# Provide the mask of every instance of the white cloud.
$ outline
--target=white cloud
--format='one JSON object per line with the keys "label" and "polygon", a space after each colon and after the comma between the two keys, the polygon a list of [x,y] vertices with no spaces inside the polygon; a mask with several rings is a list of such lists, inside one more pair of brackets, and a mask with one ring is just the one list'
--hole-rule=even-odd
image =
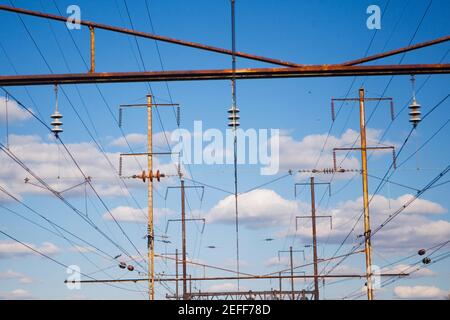
{"label": "white cloud", "polygon": [[[56,191],[62,191],[84,181],[83,177],[80,172],[62,147],[58,148],[58,146],[53,140],[45,141],[40,137],[35,135],[10,135],[10,150],[34,172],[43,179]],[[108,161],[94,143],[86,142],[70,143],[66,145],[86,175],[92,177],[92,183],[98,193],[102,196],[126,196],[127,192],[118,180],[113,180],[115,175]],[[0,184],[13,194],[19,196],[26,194],[52,195],[48,191],[30,184],[39,183],[22,168],[1,151],[0,153]],[[130,176],[138,173],[147,166],[145,157],[127,157],[123,162],[123,168],[122,172],[124,176]],[[164,163],[157,156],[154,160],[154,168],[168,175],[173,175],[177,172],[175,164],[170,162]],[[106,152],[106,156],[118,173],[119,153]],[[84,187],[80,186],[64,193],[66,197],[84,195]],[[136,179],[129,179],[125,182],[131,188],[143,188],[147,185]],[[167,183],[173,183],[173,177],[165,177],[154,187],[159,187]],[[30,183],[24,183],[24,177],[31,178]],[[169,156],[164,161],[170,160]],[[1,201],[6,198],[2,196]]]}
{"label": "white cloud", "polygon": [[5,300],[13,300],[28,299],[32,299],[33,297],[31,293],[25,290],[21,289],[17,289],[7,292],[0,292],[0,299]]}
{"label": "white cloud", "polygon": [[[18,105],[16,101],[10,99],[9,97],[9,101],[7,103],[8,122],[17,122],[24,121],[30,118],[31,116],[30,114]],[[5,123],[6,121],[6,97],[2,96],[0,96],[0,123]]]}
{"label": "white cloud", "polygon": [[437,273],[427,268],[422,268],[417,270],[417,266],[413,266],[405,264],[400,264],[393,267],[387,268],[381,270],[381,273],[389,273],[393,274],[408,273],[415,271],[409,275],[408,274],[408,279],[426,277],[430,277],[435,276],[438,274]]}
{"label": "white cloud", "polygon": [[92,247],[88,246],[83,246],[75,245],[69,249],[71,252],[84,253],[89,253],[94,251],[96,250]]}
{"label": "white cloud", "polygon": [[[290,258],[287,256],[282,256],[278,257],[272,257],[270,258],[266,261],[265,266],[270,267],[286,267],[290,266]],[[296,252],[295,255],[296,255],[293,259],[294,266],[303,264],[305,261],[297,257],[297,254],[298,255],[302,255],[302,253],[300,252]],[[289,253],[286,254],[289,255]]]}
{"label": "white cloud", "polygon": [[[429,247],[450,238],[450,223],[445,220],[433,220],[432,216],[439,215],[447,211],[440,205],[425,199],[417,199],[407,208],[393,220],[379,231],[372,239],[374,248],[393,253],[403,250],[417,250],[417,247]],[[319,242],[328,239],[329,243],[340,243],[362,212],[362,197],[355,200],[351,200],[337,204],[334,209],[327,210],[317,209],[320,215],[332,215],[334,229],[330,230],[329,220],[319,219],[317,223],[317,235]],[[397,209],[401,207],[413,195],[406,194],[392,200],[380,195],[376,195],[371,202],[370,206],[371,226],[373,230],[380,225]],[[287,231],[280,233],[284,235],[292,235],[296,233],[298,237],[306,240],[311,238],[311,224],[299,224],[298,230],[291,226]],[[361,220],[356,226],[355,230],[348,243],[352,244],[359,243],[361,239],[355,238],[363,233],[363,224]]]}
{"label": "white cloud", "polygon": [[[450,238],[450,223],[444,219],[436,219],[434,218],[448,211],[439,204],[425,199],[416,199],[412,204],[382,229],[372,239],[374,247],[386,253],[410,250],[415,251],[419,247],[429,247]],[[300,201],[285,199],[271,189],[258,189],[240,196],[239,210],[240,224],[250,229],[258,229],[270,227],[281,229],[277,236],[283,237],[295,235],[306,243],[311,242],[311,223],[304,221],[299,221],[297,231],[294,217],[310,211],[310,204]],[[317,208],[317,215],[332,215],[333,230],[330,230],[330,221],[326,219],[317,219],[317,236],[319,242],[328,240],[330,244],[341,242],[362,212],[362,198],[339,203],[332,209]],[[371,202],[370,206],[372,230],[380,225],[397,209],[403,206],[405,202],[411,198],[411,194],[405,194],[393,199],[389,199],[381,195],[376,195]],[[234,196],[228,196],[214,205],[206,215],[207,223],[218,223],[233,224],[235,220]],[[359,243],[357,236],[363,234],[363,223],[361,220],[356,226],[355,231],[347,243],[352,244]]]}
{"label": "white cloud", "polygon": [[394,293],[396,297],[403,299],[443,299],[449,297],[450,292],[446,291],[434,286],[398,286],[394,288]]}
{"label": "white cloud", "polygon": [[[115,139],[108,144],[111,146],[124,148],[128,148],[128,144],[133,147],[146,147],[147,143],[147,134],[135,133],[131,133],[126,135]],[[171,140],[171,132],[167,131],[165,132],[158,132],[153,134],[153,148],[168,150],[167,143],[168,142],[170,146],[174,144]]]}
{"label": "white cloud", "polygon": [[33,279],[21,273],[13,271],[14,270],[6,270],[8,271],[0,272],[0,280],[17,280],[22,284],[28,284],[33,282]]}
{"label": "white cloud", "polygon": [[[111,221],[113,220],[112,215],[117,221],[122,222],[127,222],[138,223],[147,222],[147,208],[142,208],[142,209],[125,206],[120,206],[111,210],[111,215],[107,212],[103,215],[103,219]],[[164,208],[154,208],[154,217],[155,221],[161,217],[171,215],[174,213],[170,209]]]}
{"label": "white cloud", "polygon": [[132,134],[127,134],[124,138],[123,136],[118,138],[114,140],[110,143],[111,146],[122,147],[127,147],[127,141],[131,146],[142,145],[142,146],[146,145],[147,141],[147,136],[143,134],[135,133],[130,133]]}
{"label": "white cloud", "polygon": [[[23,257],[33,255],[37,255],[39,254],[19,243],[11,241],[0,241],[0,259],[12,258],[17,257]],[[53,255],[59,253],[60,249],[55,245],[49,242],[45,242],[40,246],[35,246],[37,245],[27,243],[28,246],[44,254],[49,255]]]}
{"label": "white cloud", "polygon": [[[208,290],[210,292],[231,292],[238,291],[237,284],[229,282],[225,282],[225,283],[216,284],[209,287]],[[244,287],[240,286],[240,291],[246,291],[248,290]]]}
{"label": "white cloud", "polygon": [[[355,141],[357,141],[355,146],[359,146],[359,133],[351,129],[347,129],[340,137],[330,135],[327,140],[327,134],[314,134],[305,136],[302,140],[296,140],[287,132],[280,132],[279,148],[280,170],[285,171],[291,169],[295,170],[302,169],[325,168],[333,168],[333,148],[340,147],[351,147]],[[346,152],[336,152],[337,166],[343,161],[341,166],[346,169],[360,169],[359,161],[356,159],[357,153],[350,153],[344,161]],[[381,130],[373,129],[367,129],[367,143],[374,146],[378,141],[381,135]],[[327,143],[324,148],[319,162],[316,164],[325,142]],[[348,177],[352,174],[337,175],[336,178]],[[387,140],[386,144],[391,145],[395,145]],[[379,155],[387,152],[381,151],[377,153]]]}
{"label": "white cloud", "polygon": [[[266,189],[259,189],[240,195],[239,200],[239,214],[240,224],[252,229],[256,229],[283,225],[289,222],[289,217],[299,212],[299,202],[282,198],[279,194],[272,190]],[[234,196],[230,195],[218,202],[208,213],[207,218],[207,223],[234,223],[235,219]]]}

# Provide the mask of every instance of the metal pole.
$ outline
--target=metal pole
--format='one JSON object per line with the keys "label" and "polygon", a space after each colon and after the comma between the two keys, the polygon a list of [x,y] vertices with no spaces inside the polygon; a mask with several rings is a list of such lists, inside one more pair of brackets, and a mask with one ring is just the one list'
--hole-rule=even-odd
{"label": "metal pole", "polygon": [[89,26],[90,34],[90,40],[91,58],[91,66],[89,72],[91,73],[95,73],[95,33],[94,28],[93,26]]}
{"label": "metal pole", "polygon": [[371,278],[371,263],[371,244],[370,235],[371,231],[370,226],[369,211],[368,188],[367,156],[366,131],[365,117],[364,94],[364,90],[362,87],[359,91],[360,119],[361,152],[362,170],[363,197],[364,213],[364,227],[365,249],[366,274],[367,286],[367,296],[368,300],[373,300],[373,292]]}
{"label": "metal pole", "polygon": [[[239,292],[240,286],[239,276],[240,274],[240,265],[239,242],[239,226],[238,203],[238,184],[237,161],[237,127],[236,125],[233,126],[234,142],[234,191],[235,213],[235,221],[236,243],[236,269],[238,278],[237,281],[237,288]],[[231,29],[232,43],[232,71],[233,75],[231,80],[232,100],[232,109],[237,109],[236,86],[236,81],[235,77],[236,67],[236,47],[235,24],[235,0],[231,0],[231,23],[232,31]]]}
{"label": "metal pole", "polygon": [[179,263],[178,256],[178,250],[177,248],[175,252],[176,258],[176,263],[175,267],[176,275],[176,300],[179,300],[179,293],[178,276],[178,267]]}
{"label": "metal pole", "polygon": [[293,256],[292,247],[291,245],[289,250],[290,252],[290,258],[291,276],[291,286],[292,296],[292,300],[295,300],[294,280],[293,263]]}
{"label": "metal pole", "polygon": [[223,70],[187,70],[165,71],[125,72],[117,72],[65,74],[11,75],[5,76],[0,74],[0,86],[51,85],[55,83],[64,84],[99,83],[136,82],[192,81],[219,80],[228,80],[234,78],[242,80],[249,79],[297,78],[312,77],[332,77],[355,76],[373,76],[423,74],[450,74],[450,64],[415,64],[413,65],[392,65],[358,66],[314,65],[295,68],[253,68],[237,69],[235,73],[231,70],[227,69]]}
{"label": "metal pole", "polygon": [[182,261],[183,267],[182,265],[183,273],[183,299],[186,300],[188,299],[187,288],[187,273],[186,252],[186,235],[185,214],[185,188],[184,181],[182,178],[181,183],[181,205],[182,233]]}
{"label": "metal pole", "polygon": [[148,239],[148,252],[149,286],[149,299],[154,301],[154,280],[155,282],[154,273],[154,240],[153,217],[153,186],[152,179],[150,175],[152,171],[152,108],[152,96],[147,94],[147,111],[148,129],[147,133],[148,145],[148,168],[147,168],[149,177],[148,180],[148,233],[147,237]]}
{"label": "metal pole", "polygon": [[281,272],[279,272],[279,277],[280,275],[279,282],[279,290],[281,293],[282,289],[282,283]]}
{"label": "metal pole", "polygon": [[313,245],[313,250],[314,272],[314,285],[315,291],[314,298],[315,300],[319,300],[319,290],[318,277],[317,248],[316,225],[315,194],[314,177],[310,178],[311,200],[311,209],[312,223]]}

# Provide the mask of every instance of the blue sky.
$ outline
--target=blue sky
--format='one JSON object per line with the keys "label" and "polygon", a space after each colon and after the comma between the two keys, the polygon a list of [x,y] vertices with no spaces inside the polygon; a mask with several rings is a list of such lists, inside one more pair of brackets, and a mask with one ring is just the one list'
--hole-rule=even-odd
{"label": "blue sky", "polygon": [[[416,29],[430,1],[266,1],[236,0],[237,50],[305,64],[333,64],[362,57],[367,51],[372,54],[436,38],[450,34],[448,15],[450,3],[444,0],[433,0],[416,34]],[[367,96],[378,97],[382,95],[394,98],[396,113],[409,103],[412,91],[408,75],[392,78],[384,77],[309,79],[258,80],[237,81],[237,97],[243,129],[281,129],[280,153],[282,166],[278,176],[261,176],[257,165],[239,165],[239,191],[243,192],[285,174],[288,169],[311,169],[331,125],[330,103],[331,97],[357,96],[359,87],[364,85]],[[123,136],[114,121],[119,104],[144,102],[149,87],[143,83],[99,85],[104,101],[95,85],[63,86],[74,108],[60,91],[60,110],[64,116],[63,140],[78,160],[111,211],[120,207],[128,213],[138,207],[129,196],[123,196],[121,186],[77,116],[76,111],[117,168],[119,152],[130,152],[119,140]],[[310,242],[310,224],[305,225],[294,238],[284,236],[292,233],[293,216],[308,214],[309,192],[305,189],[294,199],[294,183],[306,181],[307,175],[295,175],[241,196],[241,272],[263,274],[286,268],[277,264],[277,250],[300,249]],[[229,1],[148,1],[154,31],[150,25],[145,1],[126,1],[135,29],[226,48],[230,48],[230,22]],[[63,282],[67,275],[64,268],[31,254],[20,254],[5,236],[0,241],[0,296],[8,298],[42,298],[143,299],[147,294],[99,285],[85,285],[79,290],[68,290]],[[383,266],[450,239],[448,184],[432,189],[374,238],[374,263]],[[188,252],[190,258],[209,264],[233,269],[235,256],[234,212],[229,208],[226,193],[207,187],[203,199],[194,191],[188,191],[189,217],[210,217],[202,235],[200,223],[188,225]],[[42,125],[19,111],[10,115],[9,128],[11,150],[58,191],[83,181],[62,147],[58,147]],[[194,121],[201,120],[205,129],[214,128],[224,131],[227,127],[226,111],[231,103],[229,81],[169,82],[170,96],[165,83],[151,83],[152,90],[158,102],[172,101],[182,104],[181,127],[193,131]],[[0,184],[37,211],[113,256],[121,252],[54,196],[32,186],[24,186],[23,179],[29,174],[2,155]],[[317,187],[319,212],[333,215],[333,230],[328,234],[326,221],[320,221],[319,254],[321,258],[331,257],[353,224],[361,202],[361,178],[357,175],[334,179],[330,198],[321,187]],[[47,252],[66,265],[79,265],[86,274],[99,271],[66,241],[21,219],[4,208],[8,208],[48,227],[44,221],[22,206],[0,196],[0,229]],[[51,73],[16,14],[0,12],[0,42],[7,55],[0,49],[1,75],[22,74]],[[23,16],[23,21],[54,73],[85,72],[86,68],[64,24]],[[446,125],[427,145],[392,175],[392,181],[420,189],[448,165],[448,129]],[[105,31],[96,31],[96,68],[98,72],[143,70],[134,38]],[[402,280],[376,293],[379,298],[419,297],[426,292],[435,299],[450,290],[448,261],[444,260],[417,277]],[[231,62],[227,56],[161,43],[159,48],[165,70],[211,69],[229,69]],[[92,192],[85,198],[83,186],[66,195],[69,202],[84,212],[87,203],[88,216],[103,230],[134,256],[136,252],[114,223],[102,216],[107,212]],[[330,134],[331,141],[326,147],[320,163],[330,168],[332,146],[346,146],[357,137],[359,126],[356,104],[343,105]],[[131,28],[123,0],[108,1],[77,1],[83,19]],[[49,124],[54,108],[54,95],[52,86],[28,87],[29,94],[21,87],[5,88]],[[400,164],[449,120],[447,99],[417,128],[398,160]],[[414,191],[389,183],[380,192],[372,207],[372,227],[378,226],[388,214],[401,206]],[[417,76],[418,98],[424,114],[448,95],[448,75]],[[167,219],[179,218],[179,192],[172,190],[165,201],[166,187],[176,185],[177,179],[170,178],[156,186],[155,207],[159,210],[156,235],[164,235]],[[192,165],[187,173],[196,180],[227,190],[233,191],[233,165]],[[436,46],[370,63],[375,64],[426,63],[448,62],[449,43]],[[141,135],[146,133],[145,110],[130,110],[125,113],[123,130],[126,135],[137,134],[132,146],[137,153],[145,150]],[[367,114],[373,114],[368,125],[370,142],[376,143],[390,123],[389,105],[368,103]],[[398,115],[383,140],[384,144],[401,145],[411,129],[406,109]],[[138,277],[137,272],[124,272],[116,264],[89,251],[86,256],[101,268],[111,267],[106,274],[99,272],[91,276],[99,278]],[[325,287],[322,298],[341,298],[362,287],[364,280],[350,280]],[[145,221],[140,216],[137,222],[118,221],[145,256]],[[162,70],[154,41],[138,39],[147,70]],[[161,109],[154,122],[156,134],[177,128],[172,109]],[[372,175],[382,177],[390,164],[389,154],[371,156],[368,169]],[[156,243],[156,251],[170,253],[180,247],[179,226],[171,223],[168,234],[171,244]],[[380,5],[383,14],[380,31],[368,30],[366,8],[372,4]],[[15,1],[14,6],[59,14],[53,1]],[[70,31],[85,60],[89,62],[89,36],[87,28]],[[363,273],[364,256],[356,255],[347,259],[339,272]],[[146,189],[142,183],[126,180],[139,205],[146,208]],[[252,290],[277,288],[278,281],[242,281],[241,286]],[[203,291],[233,288],[232,283],[195,283],[194,287]],[[157,261],[157,272],[174,273],[174,263]],[[268,66],[261,63],[238,58],[238,68]],[[346,254],[357,241],[358,229],[339,252]],[[5,112],[1,110],[1,142],[6,143]],[[145,285],[124,284],[123,289],[145,291]],[[204,268],[188,268],[192,276],[203,276]],[[167,158],[160,158],[161,169],[173,169]],[[63,14],[71,1],[58,1],[58,8]],[[359,154],[350,155],[349,164],[359,165]],[[167,292],[164,287],[157,286],[157,298],[163,298]],[[374,191],[379,181],[372,177],[369,181],[370,192]],[[160,133],[158,151],[168,150]],[[416,255],[400,264],[415,264],[420,258]],[[206,276],[219,275],[217,271],[207,269]],[[132,175],[136,168],[127,162],[126,166]],[[328,181],[331,176],[316,176],[319,181]],[[310,282],[298,281],[296,286],[302,288]],[[306,248],[306,262],[310,262],[311,252]],[[310,275],[312,268],[300,268]],[[271,242],[262,241],[268,237],[276,239]]]}

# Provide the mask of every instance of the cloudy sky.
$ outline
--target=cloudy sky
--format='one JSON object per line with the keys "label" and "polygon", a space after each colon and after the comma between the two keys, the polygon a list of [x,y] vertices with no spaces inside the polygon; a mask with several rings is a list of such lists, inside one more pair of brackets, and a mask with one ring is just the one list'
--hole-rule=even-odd
{"label": "cloudy sky", "polygon": [[[144,276],[146,252],[147,191],[142,181],[118,177],[120,153],[146,151],[146,117],[143,108],[124,111],[122,129],[117,126],[119,104],[144,103],[150,86],[142,83],[128,84],[61,86],[59,92],[59,104],[63,119],[62,146],[31,113],[48,125],[56,103],[52,86],[5,88],[11,96],[0,90],[0,230],[26,245],[0,234],[0,299],[146,299],[146,283],[128,283],[115,287],[87,284],[73,291],[63,283],[70,274],[63,265],[79,267],[85,278],[106,279]],[[332,125],[330,103],[332,98],[355,97],[362,85],[369,97],[393,97],[396,117],[391,123],[389,103],[367,103],[368,145],[401,147],[410,130],[407,108],[412,94],[409,76],[320,79],[251,80],[237,82],[237,95],[242,129],[279,129],[279,173],[271,176],[260,175],[261,164],[239,164],[240,271],[252,274],[268,274],[288,268],[288,250],[291,245],[296,251],[294,260],[298,273],[312,274],[311,223],[295,217],[310,214],[310,187],[293,185],[309,181],[309,175],[297,170],[332,167],[334,147],[348,147],[359,143],[359,121],[356,103],[336,104],[340,111]],[[237,50],[305,64],[333,64],[450,34],[449,4],[446,0],[424,1],[323,1],[319,2],[238,0],[237,5]],[[375,297],[390,299],[443,299],[450,293],[449,260],[438,261],[449,251],[450,230],[450,206],[448,176],[444,177],[373,236],[373,263],[384,273],[413,272],[410,277],[393,282],[383,277]],[[376,229],[408,202],[448,165],[449,145],[448,75],[417,76],[417,97],[424,113],[439,105],[414,131],[397,160],[398,167],[379,191],[377,187],[392,161],[391,152],[371,152],[369,162],[370,209],[372,230]],[[78,1],[83,19],[130,28],[129,12],[135,29],[227,48],[230,40],[229,0],[153,1]],[[233,165],[186,164],[182,166],[187,185],[204,185],[205,189],[187,190],[187,217],[200,220],[188,223],[188,260],[229,269],[236,267]],[[89,61],[89,37],[87,29],[67,31],[65,24],[0,12],[0,40],[0,75],[86,72],[85,61]],[[151,70],[229,69],[229,57],[142,39],[100,31],[96,33],[96,68],[98,72]],[[361,176],[357,172],[335,175],[314,175],[317,182],[331,182],[331,191],[322,185],[316,187],[317,214],[333,217],[317,219],[318,254],[321,260],[359,250],[363,232]],[[225,134],[231,89],[228,81],[151,83],[155,101],[181,103],[181,128],[193,133],[195,121],[202,121],[203,130],[216,129]],[[171,254],[181,247],[180,224],[171,220],[180,219],[180,196],[178,186],[177,166],[167,155],[154,158],[154,168],[168,175],[155,185],[156,253]],[[154,152],[166,152],[175,145],[170,137],[177,128],[175,109],[161,107],[154,116]],[[322,299],[364,298],[364,279],[331,279],[321,282]],[[449,62],[449,44],[443,44],[383,60],[385,64]],[[338,259],[320,264],[319,270],[333,274],[363,274],[365,256],[355,253],[337,265]],[[13,0],[15,6],[64,15],[71,1],[30,1]],[[366,29],[366,7],[377,3],[384,12],[380,31]],[[145,157],[123,157],[122,173],[126,177],[139,173],[146,165]],[[193,282],[194,290],[211,291],[236,290],[236,282]],[[337,162],[347,169],[359,169],[361,164],[358,152],[337,153]],[[278,281],[241,281],[241,290],[268,290],[278,287]],[[167,275],[175,273],[174,260],[156,258],[156,273]],[[193,276],[231,275],[192,264],[187,271]],[[174,293],[174,286],[156,286],[157,299]],[[261,67],[268,65],[238,58],[238,68]],[[425,248],[433,263],[423,266],[417,250]],[[296,289],[311,288],[310,281],[295,280]],[[133,272],[118,268],[119,261],[134,266]],[[290,288],[287,279],[282,287]]]}

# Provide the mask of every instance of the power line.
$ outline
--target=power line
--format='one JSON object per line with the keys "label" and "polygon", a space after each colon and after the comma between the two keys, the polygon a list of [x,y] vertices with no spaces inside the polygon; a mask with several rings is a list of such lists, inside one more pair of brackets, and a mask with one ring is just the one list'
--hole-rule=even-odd
{"label": "power line", "polygon": [[[52,188],[40,177],[36,174],[29,168],[10,150],[6,149],[4,145],[0,142],[0,149],[10,158],[19,165],[26,171],[42,184],[42,186],[49,190],[52,194],[58,198],[87,223],[97,231],[104,237],[116,246],[119,250],[123,251],[126,255],[133,259],[136,263],[142,267],[142,265],[137,261],[122,247],[115,242],[107,235],[88,217],[87,217],[80,211],[69,202],[59,193]],[[117,221],[112,214],[114,220]],[[124,233],[127,238],[128,236]]]}
{"label": "power line", "polygon": [[[122,227],[118,222],[109,209],[106,204],[97,192],[90,181],[87,182],[99,200],[108,212],[112,218],[123,234],[142,258],[142,255],[135,245],[131,240]],[[17,15],[30,38],[34,44],[37,51],[44,61],[48,69],[53,73],[52,69],[37,43],[31,33],[29,29],[23,20],[21,15],[17,14]],[[80,167],[73,156],[69,151],[67,147],[58,136],[59,141],[60,141],[64,148],[71,158],[78,169],[85,179],[87,178],[83,171],[82,171]],[[67,99],[71,105],[75,113],[79,116],[78,113],[71,103],[69,99],[64,90],[62,90]],[[82,122],[87,131],[88,129],[85,123],[81,120],[81,116],[79,118]],[[9,1],[14,8],[14,6],[11,0]]]}
{"label": "power line", "polygon": [[[389,173],[393,166],[393,162],[389,167],[384,176],[381,180],[374,192],[369,202],[370,203],[374,197],[381,189],[386,182],[386,178],[390,179],[393,173],[388,177]],[[351,234],[355,229],[357,224],[361,218],[362,217],[362,213],[361,213],[353,226],[350,231],[346,236],[339,246],[335,253],[336,255],[345,243]],[[398,158],[402,152],[405,146],[412,134],[414,130],[412,127],[409,133],[397,153],[396,157]],[[433,107],[430,110],[425,116],[427,117],[433,112],[437,109],[437,107],[441,105],[450,95],[448,95],[442,99]],[[322,271],[323,273],[324,269],[328,266],[325,266],[325,267]],[[340,261],[339,264],[341,263]]]}
{"label": "power line", "polygon": [[[0,233],[12,240],[22,245],[32,251],[49,260],[57,264],[62,267],[66,268],[66,270],[74,270],[65,264],[38,250],[19,240],[5,232],[1,230],[0,229]],[[108,283],[104,283],[108,286],[123,290],[134,292],[142,292],[140,291],[134,290],[122,287]],[[81,272],[78,272],[82,275],[92,280],[98,280],[88,275]]]}

